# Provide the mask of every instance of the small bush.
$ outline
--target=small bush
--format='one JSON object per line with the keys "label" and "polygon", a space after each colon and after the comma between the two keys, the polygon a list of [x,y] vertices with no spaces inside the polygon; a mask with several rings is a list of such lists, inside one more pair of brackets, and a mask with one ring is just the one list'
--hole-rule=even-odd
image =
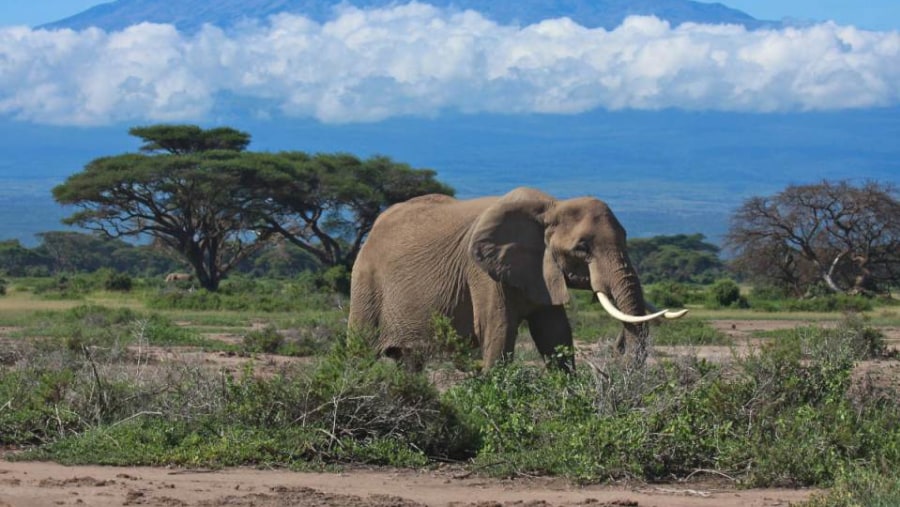
{"label": "small bush", "polygon": [[894,507],[900,505],[900,477],[893,470],[885,472],[867,469],[863,467],[857,466],[841,474],[828,492],[816,494],[806,502],[800,504],[796,507]]}
{"label": "small bush", "polygon": [[106,278],[104,282],[104,288],[109,291],[124,292],[130,292],[133,286],[133,280],[129,275],[125,273],[111,272]]}
{"label": "small bush", "polygon": [[707,306],[711,308],[738,307],[747,307],[748,305],[745,299],[741,296],[739,286],[733,281],[729,279],[722,279],[717,281],[709,288]]}
{"label": "small bush", "polygon": [[243,349],[248,352],[263,353],[268,353],[273,354],[279,351],[283,346],[285,342],[284,336],[282,336],[274,326],[266,326],[264,329],[247,332],[243,338]]}
{"label": "small bush", "polygon": [[660,308],[664,307],[673,308],[682,307],[687,303],[689,296],[689,290],[686,285],[675,282],[663,282],[650,285],[647,289],[646,294],[647,299]]}

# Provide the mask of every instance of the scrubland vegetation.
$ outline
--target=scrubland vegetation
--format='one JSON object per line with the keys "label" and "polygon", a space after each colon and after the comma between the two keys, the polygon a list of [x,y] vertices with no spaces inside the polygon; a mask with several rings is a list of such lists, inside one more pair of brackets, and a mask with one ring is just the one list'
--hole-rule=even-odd
{"label": "scrubland vegetation", "polygon": [[[576,293],[569,311],[583,352],[575,375],[545,369],[523,335],[517,361],[480,373],[466,350],[454,346],[452,331],[437,324],[435,331],[447,348],[424,374],[410,374],[388,360],[375,358],[364,337],[345,335],[345,297],[314,275],[288,280],[226,279],[217,293],[173,287],[136,277],[127,292],[107,286],[111,272],[57,278],[6,278],[6,295],[0,297],[0,326],[5,330],[0,353],[0,445],[24,450],[12,459],[48,459],[66,463],[173,465],[219,467],[238,465],[277,466],[304,469],[364,464],[421,467],[448,461],[463,463],[477,473],[504,476],[551,474],[582,482],[628,479],[665,481],[711,475],[745,486],[830,486],[829,494],[812,499],[811,505],[892,505],[900,496],[900,479],[893,471],[900,462],[900,404],[890,387],[853,372],[860,360],[887,357],[882,334],[858,313],[820,315],[838,322],[836,326],[802,325],[793,330],[758,335],[761,346],[721,364],[687,355],[656,354],[644,368],[629,368],[607,350],[619,326],[603,315],[587,293]],[[732,340],[699,317],[653,327],[656,345],[732,345]],[[722,281],[684,291],[687,304],[702,313],[724,312],[750,318],[770,315],[718,300],[732,291]],[[194,350],[241,358],[243,366],[230,369],[192,359]],[[869,299],[882,321],[899,322],[897,307]],[[272,365],[266,359],[275,356],[307,357]],[[648,295],[661,288],[649,284]]]}
{"label": "scrubland vegetation", "polygon": [[[415,169],[382,156],[363,160],[347,154],[259,153],[246,151],[251,136],[229,128],[160,125],[130,130],[144,142],[140,153],[98,158],[54,190],[55,199],[78,210],[65,221],[103,234],[45,232],[36,247],[0,240],[0,447],[19,450],[6,459],[43,459],[72,463],[222,467],[244,465],[321,469],[358,464],[427,467],[450,461],[477,473],[502,476],[549,474],[580,482],[617,480],[668,481],[710,476],[744,486],[816,486],[830,489],[809,501],[811,506],[900,505],[900,402],[894,389],[900,381],[873,376],[859,364],[895,359],[877,326],[900,326],[900,307],[893,296],[900,282],[900,206],[894,186],[872,182],[857,187],[845,181],[792,186],[774,196],[749,198],[731,219],[729,264],[701,234],[631,239],[627,245],[648,300],[661,307],[691,307],[692,317],[653,325],[650,342],[659,347],[642,368],[618,359],[609,347],[622,326],[601,313],[591,293],[575,293],[567,309],[576,339],[578,369],[570,374],[545,368],[523,330],[515,360],[482,373],[477,357],[444,319],[433,320],[434,338],[421,353],[431,360],[425,373],[413,374],[374,354],[366,337],[346,334],[347,292],[354,258],[378,214],[388,206],[425,193],[454,194],[430,169]],[[710,319],[798,319],[794,329],[758,333],[740,343],[710,324]],[[695,349],[712,346],[732,351],[725,360],[705,360]],[[184,270],[191,278],[166,284],[164,274]],[[123,241],[135,237],[151,242],[140,244]]]}

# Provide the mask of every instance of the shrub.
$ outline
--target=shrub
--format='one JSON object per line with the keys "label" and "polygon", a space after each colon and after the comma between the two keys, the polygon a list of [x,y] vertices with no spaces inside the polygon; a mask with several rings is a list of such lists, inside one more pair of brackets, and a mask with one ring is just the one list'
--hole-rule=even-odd
{"label": "shrub", "polygon": [[736,477],[748,485],[830,485],[841,471],[865,462],[891,467],[900,463],[900,405],[884,393],[871,393],[861,397],[848,395],[854,361],[865,353],[855,344],[866,337],[849,321],[844,332],[812,329],[774,343],[747,357],[735,358],[734,369],[724,372],[717,366],[691,358],[668,361],[661,358],[643,368],[632,368],[620,361],[598,358],[568,377],[521,364],[504,365],[451,389],[445,397],[456,407],[465,423],[478,429],[483,443],[475,462],[502,476],[523,473],[555,474],[588,481],[633,477],[649,480],[685,476],[703,468]]}
{"label": "shrub", "polygon": [[884,472],[877,470],[871,470],[858,466],[840,474],[834,486],[827,492],[814,495],[807,502],[801,503],[796,507],[894,507],[900,504],[900,477],[893,471]]}
{"label": "shrub", "polygon": [[775,289],[754,289],[751,293],[749,306],[755,310],[772,312],[779,311],[810,312],[860,312],[873,310],[874,304],[873,299],[860,295],[835,294],[831,292],[821,293],[805,298],[792,298]]}
{"label": "shrub", "polygon": [[126,273],[111,272],[106,278],[104,282],[104,288],[109,291],[126,292],[132,291],[133,283],[132,278]]}
{"label": "shrub", "polygon": [[[0,392],[20,416],[7,424],[7,412],[0,411],[0,443],[48,443],[26,456],[57,460],[63,463],[233,465],[262,463],[288,465],[340,463],[365,463],[420,467],[430,458],[461,459],[471,456],[476,442],[426,377],[401,370],[389,361],[379,361],[371,347],[358,337],[345,338],[312,369],[283,369],[279,374],[260,377],[249,366],[240,378],[200,369],[173,368],[182,379],[168,374],[114,381],[106,367],[74,354],[63,368],[54,368],[54,375],[66,375],[43,389],[36,388],[49,370],[45,367],[26,372],[0,374]],[[106,400],[99,418],[83,402]],[[70,416],[71,426],[60,428],[59,414]],[[103,386],[103,390],[90,393],[82,386]],[[20,407],[35,407],[29,412],[21,412]]]}
{"label": "shrub", "polygon": [[266,326],[265,328],[248,332],[243,336],[243,347],[245,351],[250,352],[276,353],[282,348],[285,342],[284,336],[282,336],[274,326]]}
{"label": "shrub", "polygon": [[730,279],[722,279],[717,281],[709,288],[708,295],[708,301],[707,306],[712,308],[735,307],[748,307],[747,302],[741,297],[739,285]]}
{"label": "shrub", "polygon": [[688,289],[685,285],[675,282],[664,282],[651,285],[647,289],[647,299],[660,307],[683,307],[688,299]]}

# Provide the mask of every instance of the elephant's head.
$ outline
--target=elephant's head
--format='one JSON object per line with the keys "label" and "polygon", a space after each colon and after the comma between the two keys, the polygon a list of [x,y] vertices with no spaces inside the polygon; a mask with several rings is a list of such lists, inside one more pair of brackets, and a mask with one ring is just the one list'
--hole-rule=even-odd
{"label": "elephant's head", "polygon": [[661,317],[676,318],[687,312],[654,311],[648,314],[640,282],[626,251],[626,232],[608,206],[598,199],[587,197],[558,201],[540,191],[520,188],[509,193],[488,209],[476,223],[469,249],[477,264],[494,279],[520,289],[537,305],[561,305],[569,300],[567,287],[593,290],[606,311],[624,323],[625,339],[620,341],[620,351],[624,352],[625,342],[635,343],[634,353],[639,360],[644,358],[648,322]]}

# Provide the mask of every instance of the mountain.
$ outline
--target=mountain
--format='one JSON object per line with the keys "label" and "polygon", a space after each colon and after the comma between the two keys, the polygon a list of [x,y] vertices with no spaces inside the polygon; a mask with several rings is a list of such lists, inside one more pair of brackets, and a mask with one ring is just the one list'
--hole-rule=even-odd
{"label": "mountain", "polygon": [[[425,3],[462,10],[474,10],[499,23],[528,25],[550,18],[567,17],[584,26],[611,29],[619,26],[626,17],[632,15],[654,15],[675,25],[687,22],[715,24],[738,24],[750,29],[774,26],[778,23],[758,20],[743,12],[718,3],[705,3],[686,0],[419,0]],[[190,33],[195,32],[208,23],[227,29],[246,19],[264,19],[269,16],[285,12],[304,15],[320,23],[328,20],[337,6],[348,3],[344,0],[219,0],[213,3],[206,0],[119,0],[96,6],[81,13],[40,27],[50,29],[68,28],[78,30],[94,26],[109,31],[121,30],[134,24],[149,22],[174,24],[179,30]],[[350,4],[363,8],[385,7],[397,4],[397,0],[353,0]]]}

